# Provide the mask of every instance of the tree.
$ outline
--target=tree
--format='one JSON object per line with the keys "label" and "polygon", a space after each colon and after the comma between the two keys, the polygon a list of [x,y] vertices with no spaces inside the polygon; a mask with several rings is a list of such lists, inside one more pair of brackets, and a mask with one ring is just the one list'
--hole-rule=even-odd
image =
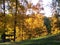
{"label": "tree", "polygon": [[51,29],[51,33],[54,34],[56,34],[60,32],[60,31],[59,27],[60,29],[59,24],[60,23],[58,19],[58,15],[56,13],[54,16],[50,18],[51,22],[51,27],[52,25]]}
{"label": "tree", "polygon": [[51,21],[50,22],[49,18],[45,17],[44,19],[44,23],[46,26],[48,34],[52,33],[51,32],[51,23],[50,25]]}

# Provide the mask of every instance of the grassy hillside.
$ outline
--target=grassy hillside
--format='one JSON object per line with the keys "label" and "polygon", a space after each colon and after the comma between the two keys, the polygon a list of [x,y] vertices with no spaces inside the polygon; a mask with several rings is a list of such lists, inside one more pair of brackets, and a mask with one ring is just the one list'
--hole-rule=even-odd
{"label": "grassy hillside", "polygon": [[26,40],[19,42],[12,43],[10,42],[0,43],[0,45],[60,45],[60,34],[56,35],[49,35],[44,37],[32,39],[30,40]]}
{"label": "grassy hillside", "polygon": [[55,35],[57,36],[49,36],[42,38],[39,39],[38,37],[38,39],[26,40],[19,43],[15,43],[17,44],[24,45],[60,45],[60,39],[59,35]]}

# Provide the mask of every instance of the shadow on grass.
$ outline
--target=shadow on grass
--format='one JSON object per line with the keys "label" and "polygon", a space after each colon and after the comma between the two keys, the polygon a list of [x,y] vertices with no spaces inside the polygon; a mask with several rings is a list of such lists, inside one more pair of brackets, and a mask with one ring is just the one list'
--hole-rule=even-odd
{"label": "shadow on grass", "polygon": [[56,34],[58,35],[52,35],[54,36],[49,35],[43,38],[39,38],[35,39],[36,38],[32,39],[26,40],[19,42],[7,43],[9,44],[5,43],[3,44],[6,45],[60,45],[60,37],[58,40],[58,38],[60,35],[60,34]]}
{"label": "shadow on grass", "polygon": [[38,39],[26,40],[20,42],[16,42],[15,44],[26,45],[60,45],[60,37],[58,40],[58,38],[60,35],[59,33],[58,35],[50,36],[43,38]]}

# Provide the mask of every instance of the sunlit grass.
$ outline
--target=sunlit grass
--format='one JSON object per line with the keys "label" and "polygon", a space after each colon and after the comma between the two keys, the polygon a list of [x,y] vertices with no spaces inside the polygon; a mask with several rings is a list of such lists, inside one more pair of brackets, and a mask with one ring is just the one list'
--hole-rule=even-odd
{"label": "sunlit grass", "polygon": [[54,34],[50,35],[52,34],[44,36],[42,36],[37,38],[33,38],[30,40],[35,40],[39,39],[48,38],[54,36],[59,35],[60,33],[56,33],[58,34]]}
{"label": "sunlit grass", "polygon": [[29,40],[25,40],[20,42],[10,42],[0,43],[0,45],[60,45],[60,40],[55,40],[56,36],[59,35],[60,35],[60,33],[58,34],[52,35],[48,35],[43,37],[30,39]]}

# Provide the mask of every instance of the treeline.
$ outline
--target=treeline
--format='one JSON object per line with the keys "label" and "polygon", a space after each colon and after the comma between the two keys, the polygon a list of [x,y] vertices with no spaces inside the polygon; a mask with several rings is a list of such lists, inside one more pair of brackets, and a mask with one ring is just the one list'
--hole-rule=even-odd
{"label": "treeline", "polygon": [[[51,17],[46,17],[41,14],[37,14],[27,15],[17,15],[16,18],[16,25],[15,24],[14,22],[15,18],[14,19],[15,15],[9,14],[8,15],[6,14],[5,18],[1,12],[0,17],[1,15],[0,20],[0,32],[1,36],[5,31],[5,34],[9,35],[10,34],[14,34],[14,26],[16,26],[16,37],[16,41],[24,40],[29,39],[35,38],[48,35],[49,34],[56,34],[60,32],[60,22],[57,16],[55,15]],[[14,38],[13,35],[12,38]],[[5,37],[8,38],[10,37]],[[5,24],[5,28],[4,26]]]}

